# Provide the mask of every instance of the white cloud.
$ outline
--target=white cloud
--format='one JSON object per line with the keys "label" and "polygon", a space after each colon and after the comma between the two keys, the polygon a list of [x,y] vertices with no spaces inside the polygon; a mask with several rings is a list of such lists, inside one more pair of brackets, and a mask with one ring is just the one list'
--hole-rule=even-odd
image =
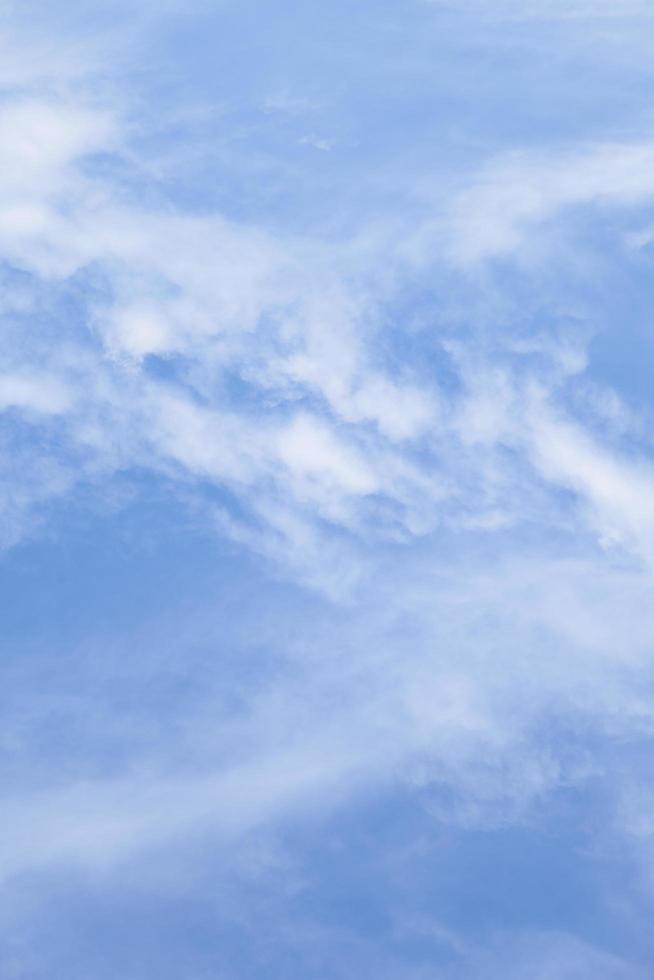
{"label": "white cloud", "polygon": [[0,410],[8,408],[26,409],[45,414],[60,414],[65,412],[71,407],[72,401],[70,393],[66,387],[50,376],[26,375],[0,375]]}
{"label": "white cloud", "polygon": [[491,8],[482,0],[462,0],[458,3],[451,0],[423,0],[428,4],[449,10],[455,10],[460,14],[472,14],[484,20],[505,20],[514,21],[547,20],[612,19],[635,17],[648,17],[652,15],[651,6],[643,0],[499,0]]}
{"label": "white cloud", "polygon": [[322,422],[307,415],[297,415],[290,426],[281,432],[279,438],[279,456],[295,476],[305,480],[323,483],[327,492],[334,489],[354,494],[372,493],[379,488],[375,477],[360,457],[337,439]]}
{"label": "white cloud", "polygon": [[595,204],[602,207],[623,206],[649,200],[654,196],[654,144],[650,142],[608,143],[560,151],[550,157],[526,153],[515,153],[490,164],[455,200],[450,214],[451,230],[451,254],[456,261],[467,263],[512,253],[520,250],[536,227],[552,218],[563,209],[579,205]]}
{"label": "white cloud", "polygon": [[651,563],[654,559],[654,468],[644,460],[622,458],[598,444],[578,426],[571,422],[556,418],[546,411],[535,408],[532,417],[533,432],[531,450],[535,463],[546,478],[577,492],[590,508],[591,518],[605,544],[623,545]]}

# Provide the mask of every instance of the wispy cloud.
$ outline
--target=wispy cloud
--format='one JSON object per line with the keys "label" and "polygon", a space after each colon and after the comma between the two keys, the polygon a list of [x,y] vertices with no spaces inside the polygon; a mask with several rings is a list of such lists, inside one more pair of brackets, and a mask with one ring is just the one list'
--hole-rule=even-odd
{"label": "wispy cloud", "polygon": [[[89,976],[103,957],[87,950],[73,966],[46,929],[42,964],[28,959],[25,948],[43,913],[37,885],[67,880],[77,899],[96,887],[123,897],[118,876],[150,881],[172,902],[201,865],[240,866],[254,839],[285,840],[308,911],[296,914],[297,934],[275,911],[257,970],[235,953],[224,975],[271,976],[286,955],[298,976],[364,976],[382,948],[388,977],[536,975],[641,977],[646,939],[626,953],[630,908],[653,900],[624,859],[625,912],[614,934],[543,907],[515,872],[524,912],[499,929],[487,910],[499,892],[457,891],[442,870],[451,839],[463,840],[478,879],[495,879],[473,847],[479,835],[514,834],[509,852],[522,869],[521,833],[553,835],[561,853],[600,868],[593,915],[611,904],[615,874],[600,847],[650,854],[646,763],[653,726],[651,651],[654,530],[651,405],[633,394],[626,354],[641,359],[647,326],[653,147],[645,124],[588,124],[578,139],[541,110],[538,132],[525,117],[506,124],[507,78],[487,55],[495,34],[479,35],[494,18],[537,32],[541,21],[639,19],[639,4],[432,5],[418,4],[401,19],[391,7],[284,12],[276,33],[233,5],[143,5],[134,16],[114,3],[73,5],[55,41],[28,23],[16,4],[2,12],[9,34],[0,75],[0,532],[8,653],[4,670],[2,894],[23,883],[27,912],[0,907],[0,929],[12,934],[11,977]],[[495,130],[482,126],[481,83],[461,82],[480,66],[497,85]],[[257,929],[244,899],[215,919],[231,938]],[[157,968],[201,975],[206,963],[197,944]],[[440,912],[422,889],[418,863],[450,893]],[[334,53],[345,34],[358,60],[335,71]],[[451,37],[434,28],[437,7],[457,26]],[[248,50],[217,47],[223,32]],[[195,901],[208,903],[212,887],[203,879]],[[348,887],[357,867],[367,884]],[[128,42],[118,12],[135,28]]]}
{"label": "wispy cloud", "polygon": [[651,176],[654,145],[647,143],[622,143],[584,148],[564,149],[549,159],[520,154],[495,162],[461,193],[452,209],[452,249],[457,260],[472,261],[514,253],[527,246],[529,235],[564,209],[592,206],[603,208],[622,207],[649,202],[654,192],[654,183]]}

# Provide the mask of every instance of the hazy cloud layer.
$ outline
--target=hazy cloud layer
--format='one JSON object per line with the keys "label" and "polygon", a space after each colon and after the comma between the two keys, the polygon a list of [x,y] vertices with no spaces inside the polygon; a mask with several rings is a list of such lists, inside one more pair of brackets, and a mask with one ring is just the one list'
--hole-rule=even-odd
{"label": "hazy cloud layer", "polygon": [[[651,962],[652,863],[649,769],[654,712],[652,664],[654,545],[650,298],[654,147],[648,102],[651,68],[640,34],[647,9],[635,3],[496,5],[428,3],[267,9],[263,4],[76,4],[62,10],[3,5],[0,80],[0,533],[4,631],[0,744],[4,793],[0,872],[1,972],[9,978],[275,977],[645,977]],[[562,42],[539,68],[545,29]],[[632,93],[626,109],[614,81]]]}

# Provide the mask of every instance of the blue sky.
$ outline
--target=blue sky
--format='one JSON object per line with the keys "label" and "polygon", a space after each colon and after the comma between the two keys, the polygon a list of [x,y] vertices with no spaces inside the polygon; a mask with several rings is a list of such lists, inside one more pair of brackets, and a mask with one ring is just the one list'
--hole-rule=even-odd
{"label": "blue sky", "polygon": [[654,894],[654,441],[652,286],[654,230],[654,11],[641,0],[336,0],[330,3],[247,0],[6,2],[0,3],[0,538],[1,706],[0,975],[8,980],[360,980],[645,980],[652,975]]}

